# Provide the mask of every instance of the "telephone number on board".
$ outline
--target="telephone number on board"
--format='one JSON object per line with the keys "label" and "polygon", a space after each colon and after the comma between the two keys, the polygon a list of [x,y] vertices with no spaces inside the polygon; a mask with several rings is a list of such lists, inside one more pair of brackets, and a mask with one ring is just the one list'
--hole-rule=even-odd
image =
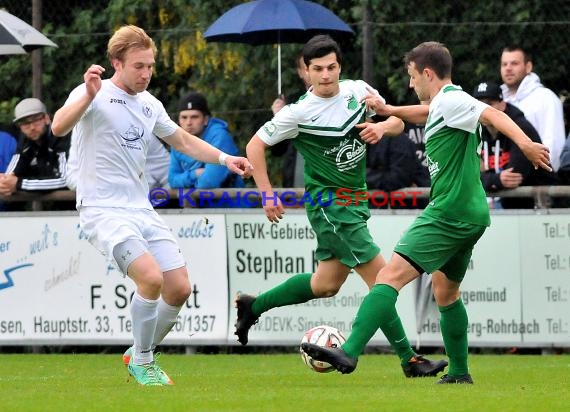
{"label": "telephone number on board", "polygon": [[216,318],[216,315],[179,315],[175,324],[173,330],[177,332],[186,332],[190,333],[199,332],[211,332],[213,331]]}

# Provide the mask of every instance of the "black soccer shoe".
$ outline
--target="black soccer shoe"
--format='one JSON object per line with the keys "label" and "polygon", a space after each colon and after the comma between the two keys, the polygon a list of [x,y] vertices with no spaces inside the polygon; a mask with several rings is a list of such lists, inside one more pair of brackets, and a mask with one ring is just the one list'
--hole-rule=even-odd
{"label": "black soccer shoe", "polygon": [[248,332],[251,327],[259,321],[259,317],[253,313],[251,307],[256,298],[253,296],[244,294],[240,294],[235,301],[235,305],[237,309],[237,320],[235,324],[236,329],[234,334],[238,336],[238,341],[243,345],[247,345],[248,341]]}
{"label": "black soccer shoe", "polygon": [[421,377],[436,376],[439,372],[443,371],[448,364],[446,360],[432,361],[420,355],[416,355],[410,359],[406,365],[402,365],[403,371],[406,377]]}
{"label": "black soccer shoe", "polygon": [[441,377],[441,379],[436,383],[439,384],[473,384],[473,381],[470,374],[467,374],[455,377],[446,374]]}
{"label": "black soccer shoe", "polygon": [[356,368],[358,360],[348,356],[342,348],[333,348],[320,346],[306,342],[301,344],[301,349],[309,356],[315,360],[326,362],[333,366],[335,369],[343,374],[348,374],[354,371]]}

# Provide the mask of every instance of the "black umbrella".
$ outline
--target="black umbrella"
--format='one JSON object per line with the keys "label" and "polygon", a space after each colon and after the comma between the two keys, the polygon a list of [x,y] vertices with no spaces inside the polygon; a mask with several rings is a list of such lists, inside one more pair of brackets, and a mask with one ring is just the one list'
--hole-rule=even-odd
{"label": "black umbrella", "polygon": [[24,54],[38,48],[47,46],[54,47],[58,46],[50,40],[43,34],[27,23],[4,10],[0,10],[0,55],[17,54]]}
{"label": "black umbrella", "polygon": [[317,34],[329,34],[336,38],[352,36],[354,32],[350,27],[330,10],[314,2],[303,0],[256,0],[233,7],[221,16],[204,33],[205,40],[213,42],[229,42],[244,43],[252,45],[273,44],[278,44],[278,95],[281,95],[281,43],[304,43]]}

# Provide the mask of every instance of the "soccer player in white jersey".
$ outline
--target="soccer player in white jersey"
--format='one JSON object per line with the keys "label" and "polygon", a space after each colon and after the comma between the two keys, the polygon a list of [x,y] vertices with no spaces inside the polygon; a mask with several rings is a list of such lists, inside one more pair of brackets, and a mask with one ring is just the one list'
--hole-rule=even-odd
{"label": "soccer player in white jersey", "polygon": [[[285,106],[253,136],[247,146],[248,157],[254,166],[253,176],[260,191],[271,194],[272,188],[267,172],[265,153],[268,147],[287,139],[293,139],[295,147],[305,158],[304,178],[306,190],[315,203],[305,202],[308,219],[317,237],[316,257],[318,261],[316,272],[295,275],[276,287],[257,296],[241,294],[236,299],[237,313],[236,334],[243,345],[248,343],[248,331],[262,313],[276,307],[301,303],[317,298],[329,297],[337,294],[352,268],[361,276],[369,288],[373,287],[376,274],[385,264],[379,248],[373,241],[366,224],[370,216],[367,201],[356,201],[357,193],[366,193],[366,143],[375,144],[384,134],[397,135],[403,131],[403,122],[394,116],[376,124],[364,121],[373,114],[362,100],[370,93],[383,100],[375,89],[361,80],[339,80],[342,56],[338,45],[330,36],[318,35],[309,40],[303,48],[302,53],[311,87],[296,103]],[[445,368],[447,361],[431,361],[415,353],[405,338],[394,344],[398,352],[403,370],[407,377],[433,376]],[[285,210],[279,199],[268,198],[263,207],[269,222],[279,222]],[[403,326],[399,320],[392,325],[394,330],[403,333]]]}
{"label": "soccer player in white jersey", "polygon": [[440,384],[473,384],[468,368],[468,317],[460,295],[460,285],[466,273],[474,246],[490,223],[489,210],[480,178],[481,124],[490,124],[509,137],[535,166],[550,170],[548,147],[531,140],[506,114],[472,97],[451,82],[452,58],[448,49],[440,43],[426,41],[406,54],[405,61],[412,87],[421,101],[430,101],[429,108],[424,105],[394,107],[387,105],[376,96],[371,95],[366,99],[368,106],[385,115],[394,115],[408,121],[425,123],[426,151],[432,184],[429,205],[413,223],[395,247],[393,256],[377,276],[375,285],[363,301],[355,318],[350,336],[341,348],[323,348],[303,342],[302,349],[314,359],[329,362],[341,373],[351,373],[356,368],[358,357],[379,327],[388,337],[392,330],[392,325],[400,320],[395,306],[400,289],[424,272],[431,273],[435,299],[441,315],[440,324],[446,353],[449,358],[449,372],[436,382]]}
{"label": "soccer player in white jersey", "polygon": [[103,66],[92,64],[84,74],[84,82],[72,91],[64,105],[55,113],[52,128],[55,135],[62,136],[73,130],[77,143],[78,170],[77,201],[81,227],[92,244],[106,256],[114,259],[120,269],[136,283],[136,289],[131,304],[134,344],[123,356],[130,373],[141,385],[162,385],[173,384],[171,380],[154,361],[153,351],[172,328],[182,306],[189,296],[191,289],[185,261],[169,228],[153,208],[148,198],[148,184],[144,174],[147,150],[151,139],[160,138],[188,156],[210,163],[221,163],[237,174],[247,177],[251,174],[251,166],[246,158],[230,156],[185,131],[169,118],[162,104],[146,90],[151,79],[155,63],[156,47],[154,42],[141,28],[130,25],[119,28],[109,40],[107,54],[115,73],[110,78],[102,81]]}

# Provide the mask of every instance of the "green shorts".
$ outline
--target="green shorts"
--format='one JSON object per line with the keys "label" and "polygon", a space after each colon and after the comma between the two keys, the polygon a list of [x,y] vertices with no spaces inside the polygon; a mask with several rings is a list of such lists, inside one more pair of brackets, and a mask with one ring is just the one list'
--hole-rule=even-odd
{"label": "green shorts", "polygon": [[307,215],[312,227],[316,234],[318,243],[315,255],[316,259],[320,261],[336,258],[345,265],[351,268],[370,261],[380,253],[380,249],[374,242],[367,226],[367,220],[371,217],[367,206],[363,207],[345,207],[337,205],[330,206],[313,210],[307,210]]}
{"label": "green shorts", "polygon": [[404,256],[417,268],[429,273],[440,270],[452,281],[461,282],[465,276],[472,254],[473,248],[485,231],[487,227],[453,220],[446,220],[436,219],[423,214],[418,216],[394,248],[394,252]]}

